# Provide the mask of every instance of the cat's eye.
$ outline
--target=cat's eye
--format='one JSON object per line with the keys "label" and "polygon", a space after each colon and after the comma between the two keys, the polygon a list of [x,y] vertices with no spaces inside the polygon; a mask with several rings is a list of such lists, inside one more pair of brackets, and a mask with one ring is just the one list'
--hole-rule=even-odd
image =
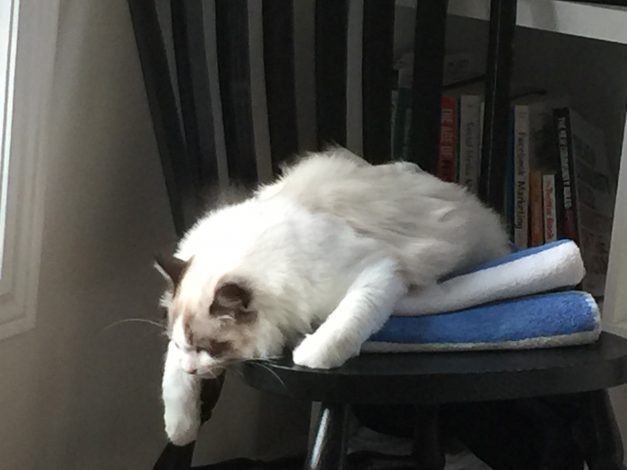
{"label": "cat's eye", "polygon": [[196,353],[206,352],[208,354],[213,357],[217,357],[225,353],[230,347],[230,343],[227,341],[221,342],[223,341],[209,341],[208,345],[204,347],[196,346]]}

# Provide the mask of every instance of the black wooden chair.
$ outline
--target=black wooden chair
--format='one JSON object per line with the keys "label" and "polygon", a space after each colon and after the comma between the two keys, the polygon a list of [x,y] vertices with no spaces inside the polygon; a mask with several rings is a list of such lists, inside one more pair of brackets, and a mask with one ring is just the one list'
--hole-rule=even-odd
{"label": "black wooden chair", "polygon": [[[591,346],[545,350],[497,352],[406,354],[391,357],[385,354],[369,354],[353,359],[338,370],[320,371],[294,366],[289,358],[279,361],[265,362],[261,368],[253,362],[243,365],[242,370],[247,383],[261,390],[322,404],[315,435],[306,463],[307,469],[344,469],[348,409],[350,405],[358,405],[356,416],[369,415],[367,405],[411,405],[404,409],[415,422],[415,459],[419,469],[444,469],[444,448],[440,439],[440,417],[452,422],[457,435],[490,464],[501,463],[495,469],[582,469],[584,460],[590,469],[609,470],[624,469],[622,443],[605,389],[627,382],[627,341],[614,335],[603,334],[599,342]],[[530,415],[535,410],[555,424],[551,436],[538,436],[544,447],[536,452],[524,450],[526,443],[499,441],[490,444],[505,446],[506,455],[482,447],[473,440],[474,433],[491,431],[489,427],[479,421],[480,414],[458,427],[454,421],[466,417],[468,411],[459,406],[446,408],[449,404],[508,401],[509,407],[498,407],[501,411],[512,415],[512,400],[523,401]],[[492,438],[507,435],[506,422],[512,416],[503,416],[498,429],[483,438]],[[523,400],[542,396],[542,401]],[[531,429],[520,432],[523,436]]]}
{"label": "black wooden chair", "polygon": [[[172,0],[168,6],[155,1],[128,0],[138,45],[151,112],[177,233],[182,234],[202,209],[201,189],[218,181],[225,173],[242,184],[251,185],[297,151],[314,150],[329,142],[347,144],[347,0],[317,0],[308,24],[314,30],[312,77],[304,76],[315,89],[315,116],[310,120],[317,132],[305,137],[297,114],[303,100],[295,71],[302,73],[294,25],[295,10],[306,8],[296,0],[264,0],[258,4],[240,0]],[[368,355],[353,359],[340,369],[329,371],[308,370],[294,366],[288,358],[258,367],[254,361],[241,367],[246,382],[258,389],[323,404],[317,429],[305,466],[308,470],[345,468],[346,419],[349,407],[366,423],[376,414],[377,405],[405,405],[401,414],[415,421],[415,457],[419,469],[442,469],[445,461],[440,437],[444,427],[452,427],[476,453],[485,455],[495,469],[543,469],[582,468],[584,460],[591,470],[624,469],[622,445],[606,389],[627,382],[627,340],[605,333],[598,343],[590,346],[542,351],[383,355]],[[503,208],[503,180],[507,140],[509,92],[516,10],[516,0],[492,0],[485,88],[485,109],[479,197],[500,212]],[[439,139],[446,1],[417,0],[410,159],[428,171],[434,171]],[[362,29],[362,140],[364,157],[375,164],[390,159],[390,94],[392,87],[392,48],[395,7],[393,1],[365,0]],[[515,408],[524,416],[554,416],[552,427],[541,449],[524,452],[511,442],[519,435],[505,433],[498,415],[512,414]],[[190,468],[193,444],[183,448],[167,447],[155,468]],[[255,26],[262,29],[264,87],[261,91],[267,117],[258,122],[260,80],[255,65],[258,44],[248,36]],[[491,428],[496,439],[489,450],[477,435]],[[510,449],[509,456],[494,451],[495,445]],[[259,154],[271,157],[260,164]],[[474,407],[462,403],[485,403]]]}

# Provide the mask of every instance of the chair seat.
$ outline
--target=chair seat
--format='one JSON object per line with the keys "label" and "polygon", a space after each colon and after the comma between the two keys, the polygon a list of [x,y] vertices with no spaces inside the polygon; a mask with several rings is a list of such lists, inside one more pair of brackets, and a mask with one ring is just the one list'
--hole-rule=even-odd
{"label": "chair seat", "polygon": [[596,343],[584,346],[518,351],[488,351],[443,353],[364,354],[350,360],[340,368],[332,370],[317,370],[295,366],[289,357],[274,361],[249,361],[239,366],[246,382],[254,388],[303,400],[337,403],[401,404],[408,403],[429,405],[477,401],[487,401],[583,392],[606,389],[627,382],[627,339],[604,332]]}

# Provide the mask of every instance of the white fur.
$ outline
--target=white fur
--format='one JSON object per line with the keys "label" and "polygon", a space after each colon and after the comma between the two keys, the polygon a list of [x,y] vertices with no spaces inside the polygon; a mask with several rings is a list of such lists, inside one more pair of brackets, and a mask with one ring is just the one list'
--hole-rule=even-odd
{"label": "white fur", "polygon": [[202,377],[211,377],[215,376],[215,372],[220,368],[220,364],[205,351],[198,351],[188,343],[183,332],[182,320],[180,318],[174,323],[171,335],[171,342],[175,347],[172,354],[181,369],[189,374],[193,374]]}
{"label": "white fur", "polygon": [[293,352],[293,359],[296,364],[310,367],[331,368],[340,366],[350,357],[358,355],[362,344],[373,334],[380,329],[388,318],[396,302],[406,291],[405,283],[397,271],[397,265],[392,259],[382,259],[368,265],[357,277],[339,304],[315,333],[306,337]]}
{"label": "white fur", "polygon": [[[399,301],[408,291],[415,292],[433,284],[445,274],[504,254],[507,250],[507,238],[496,215],[460,186],[443,182],[411,164],[402,162],[373,166],[342,148],[310,156],[288,170],[278,182],[263,188],[252,198],[240,204],[212,212],[198,222],[180,243],[176,256],[185,260],[193,259],[171,304],[177,312],[206,310],[211,302],[217,283],[225,277],[245,280],[252,289],[252,307],[258,314],[251,357],[269,357],[279,354],[285,345],[295,346],[300,338],[307,336],[293,352],[295,364],[317,368],[337,367],[359,352],[362,343],[384,323]],[[166,368],[171,354],[178,357],[179,368],[198,363],[188,357],[194,351],[174,350],[170,346]],[[191,406],[198,408],[198,398]]]}
{"label": "white fur", "polygon": [[197,434],[200,427],[200,383],[201,379],[197,376],[186,373],[180,366],[177,348],[170,340],[166,357],[162,384],[164,408],[164,419],[166,432],[170,440],[176,445],[185,445],[195,440]]}

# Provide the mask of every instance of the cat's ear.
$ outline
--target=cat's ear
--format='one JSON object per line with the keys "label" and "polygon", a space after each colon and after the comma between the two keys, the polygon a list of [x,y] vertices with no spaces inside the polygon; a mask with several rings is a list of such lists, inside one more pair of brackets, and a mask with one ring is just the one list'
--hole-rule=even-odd
{"label": "cat's ear", "polygon": [[167,280],[171,282],[173,286],[177,286],[182,278],[189,263],[170,255],[159,255],[155,257],[155,267]]}
{"label": "cat's ear", "polygon": [[218,317],[230,317],[238,321],[244,322],[253,320],[256,316],[251,307],[252,292],[249,286],[242,282],[234,281],[226,281],[218,284],[215,291],[214,299],[209,310],[210,315]]}

